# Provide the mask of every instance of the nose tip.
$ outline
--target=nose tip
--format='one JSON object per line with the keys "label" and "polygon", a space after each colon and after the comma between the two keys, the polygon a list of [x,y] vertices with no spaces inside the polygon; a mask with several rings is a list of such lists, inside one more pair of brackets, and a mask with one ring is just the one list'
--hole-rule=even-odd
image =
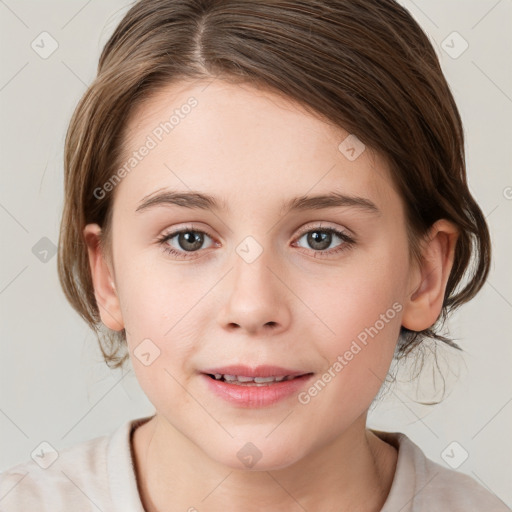
{"label": "nose tip", "polygon": [[252,334],[257,333],[265,334],[286,328],[290,320],[290,313],[286,298],[283,294],[286,290],[267,265],[268,261],[262,253],[258,258],[248,264],[242,257],[235,263],[236,269],[226,281],[224,286],[227,291],[223,296],[227,296],[219,316],[219,322],[229,330],[243,329]]}

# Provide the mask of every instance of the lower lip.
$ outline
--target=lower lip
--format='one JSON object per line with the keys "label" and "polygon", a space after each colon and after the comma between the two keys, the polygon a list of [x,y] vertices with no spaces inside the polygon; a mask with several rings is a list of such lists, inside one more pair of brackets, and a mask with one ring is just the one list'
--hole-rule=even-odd
{"label": "lower lip", "polygon": [[309,374],[298,377],[291,380],[276,382],[261,386],[232,384],[219,380],[214,379],[205,374],[200,375],[205,381],[209,389],[218,396],[231,403],[240,407],[253,408],[263,407],[272,405],[293,395],[299,392],[311,378],[314,374]]}

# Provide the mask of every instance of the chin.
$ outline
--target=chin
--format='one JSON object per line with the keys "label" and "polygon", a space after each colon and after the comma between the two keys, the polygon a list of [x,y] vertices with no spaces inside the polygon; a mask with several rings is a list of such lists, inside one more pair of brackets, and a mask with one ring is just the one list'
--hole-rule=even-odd
{"label": "chin", "polygon": [[288,445],[283,445],[283,439],[276,436],[273,442],[263,437],[259,442],[257,436],[253,436],[253,441],[248,440],[244,442],[239,439],[234,440],[219,453],[217,450],[212,453],[210,444],[204,451],[214,460],[218,463],[237,471],[272,471],[284,469],[296,463],[301,459],[303,454],[297,450],[297,444],[290,439]]}

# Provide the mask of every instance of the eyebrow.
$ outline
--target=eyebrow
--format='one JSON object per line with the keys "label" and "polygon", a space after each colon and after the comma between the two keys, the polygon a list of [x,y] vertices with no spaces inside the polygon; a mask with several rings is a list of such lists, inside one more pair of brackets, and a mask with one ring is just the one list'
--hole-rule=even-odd
{"label": "eyebrow", "polygon": [[[366,198],[338,193],[332,192],[330,193],[311,196],[304,196],[296,197],[284,202],[281,208],[281,214],[293,211],[300,211],[318,209],[325,209],[337,207],[352,207],[371,214],[380,215],[380,210],[373,202]],[[185,192],[180,192],[168,190],[157,191],[146,196],[141,200],[136,212],[147,210],[159,206],[168,206],[175,205],[192,209],[215,210],[213,211],[227,210],[226,201],[220,201],[213,196],[195,191]]]}
{"label": "eyebrow", "polygon": [[215,210],[226,209],[225,204],[221,205],[213,196],[197,192],[178,192],[167,190],[162,191],[157,191],[146,196],[142,199],[135,212],[143,211],[158,206],[164,206],[175,205],[188,208],[195,209]]}

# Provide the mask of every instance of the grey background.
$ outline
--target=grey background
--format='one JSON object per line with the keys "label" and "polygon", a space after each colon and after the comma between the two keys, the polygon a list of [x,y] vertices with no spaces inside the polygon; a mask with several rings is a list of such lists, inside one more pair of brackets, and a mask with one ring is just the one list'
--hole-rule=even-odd
{"label": "grey background", "polygon": [[[153,408],[140,389],[132,372],[110,371],[102,361],[94,336],[68,305],[58,283],[55,256],[63,194],[62,158],[65,130],[76,103],[94,76],[100,50],[129,5],[123,0],[53,1],[0,0],[1,52],[0,83],[1,135],[0,222],[2,233],[0,276],[1,353],[0,364],[0,471],[26,459],[43,440],[59,450],[84,440],[110,433],[127,419],[153,414]],[[442,381],[439,374],[434,387],[429,367],[418,384],[402,382],[390,388],[370,414],[369,426],[381,430],[405,432],[433,460],[443,465],[460,463],[458,471],[471,475],[511,506],[512,415],[511,338],[512,321],[511,236],[512,194],[511,151],[512,103],[511,39],[512,0],[402,0],[430,37],[439,54],[444,71],[455,95],[465,126],[468,173],[471,188],[489,221],[493,239],[494,259],[490,279],[478,296],[449,321],[450,334],[465,348],[462,357],[443,350],[437,354],[446,383],[446,397],[440,405],[424,406],[413,401],[422,397],[442,399]],[[39,52],[50,51],[52,42],[43,32],[47,31],[59,47],[45,59],[30,44],[39,44]],[[452,32],[457,31],[470,46],[459,56],[465,42]],[[402,369],[402,381],[408,376]]]}

